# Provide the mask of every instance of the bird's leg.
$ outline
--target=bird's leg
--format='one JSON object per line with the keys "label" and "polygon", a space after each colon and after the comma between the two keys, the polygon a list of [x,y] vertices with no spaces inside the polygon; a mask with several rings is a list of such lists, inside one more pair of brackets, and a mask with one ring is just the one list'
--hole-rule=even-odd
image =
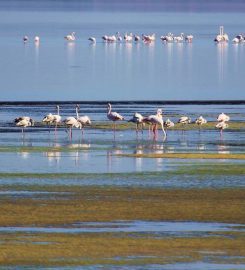
{"label": "bird's leg", "polygon": [[138,123],[136,123],[136,133],[138,136]]}
{"label": "bird's leg", "polygon": [[57,124],[56,122],[55,129],[55,137],[57,134]]}
{"label": "bird's leg", "polygon": [[141,123],[141,132],[143,135],[143,123]]}

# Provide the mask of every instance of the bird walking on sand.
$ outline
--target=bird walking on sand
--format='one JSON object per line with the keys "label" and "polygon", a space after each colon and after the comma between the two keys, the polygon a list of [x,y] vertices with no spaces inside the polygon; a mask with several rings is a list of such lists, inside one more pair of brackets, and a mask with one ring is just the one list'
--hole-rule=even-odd
{"label": "bird walking on sand", "polygon": [[113,129],[115,133],[115,122],[118,121],[124,120],[124,117],[119,114],[120,113],[114,112],[111,111],[112,107],[110,103],[108,103],[107,110],[107,118],[112,121],[113,121]]}

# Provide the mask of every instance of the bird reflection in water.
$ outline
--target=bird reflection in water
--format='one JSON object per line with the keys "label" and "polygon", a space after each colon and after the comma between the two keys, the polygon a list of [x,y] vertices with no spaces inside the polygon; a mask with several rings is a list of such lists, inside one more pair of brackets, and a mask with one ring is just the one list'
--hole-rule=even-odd
{"label": "bird reflection in water", "polygon": [[114,168],[113,163],[118,157],[115,155],[119,155],[124,153],[123,152],[122,149],[118,148],[121,147],[116,144],[113,144],[112,148],[109,148],[107,151],[106,160],[107,158],[107,172],[112,172],[113,168]]}
{"label": "bird reflection in water", "polygon": [[221,145],[217,145],[217,149],[219,154],[230,154],[229,147],[230,146],[223,144],[219,144]]}
{"label": "bird reflection in water", "polygon": [[89,152],[90,151],[85,151],[91,147],[92,146],[88,143],[79,143],[77,144],[73,144],[67,145],[67,148],[72,149],[74,149],[74,151],[69,152],[69,155],[70,157],[74,162],[76,166],[79,165],[79,161],[80,159],[84,160],[88,160]]}

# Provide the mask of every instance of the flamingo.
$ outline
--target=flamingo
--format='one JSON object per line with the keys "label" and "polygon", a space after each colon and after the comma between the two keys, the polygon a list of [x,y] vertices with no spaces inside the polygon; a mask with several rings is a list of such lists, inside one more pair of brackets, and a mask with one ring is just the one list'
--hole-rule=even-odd
{"label": "flamingo", "polygon": [[110,103],[108,103],[107,112],[107,118],[112,121],[113,121],[113,128],[115,133],[115,121],[125,120],[124,119],[124,117],[120,115],[120,114],[116,112],[112,112],[111,109],[112,107]]}
{"label": "flamingo", "polygon": [[73,33],[66,35],[68,36],[63,37],[68,41],[75,41],[76,37],[75,39],[75,32],[71,32]]}
{"label": "flamingo", "polygon": [[174,122],[172,122],[169,118],[165,121],[164,122],[164,127],[169,128],[174,127]]}
{"label": "flamingo", "polygon": [[181,33],[180,36],[178,36],[174,37],[174,41],[177,42],[183,42],[184,40],[184,33]]}
{"label": "flamingo", "polygon": [[121,42],[123,39],[119,32],[116,32],[116,37],[119,42]]}
{"label": "flamingo", "polygon": [[76,108],[77,121],[81,123],[82,127],[82,135],[83,133],[83,127],[86,125],[91,125],[91,121],[89,117],[85,115],[84,116],[80,116],[79,118],[79,111],[80,107],[77,103]]}
{"label": "flamingo", "polygon": [[124,36],[125,43],[126,42],[131,42],[133,39],[133,35],[131,32],[128,36],[127,32]]}
{"label": "flamingo", "polygon": [[114,35],[110,36],[107,37],[107,42],[116,42],[117,41],[117,37]]}
{"label": "flamingo", "polygon": [[67,117],[64,121],[64,123],[69,129],[70,138],[72,138],[72,128],[74,127],[82,129],[80,128],[82,128],[82,124],[74,117]]}
{"label": "flamingo", "polygon": [[136,35],[134,35],[134,40],[135,42],[139,42],[141,40],[140,36]]}
{"label": "flamingo", "polygon": [[151,123],[153,125],[153,129],[154,137],[156,137],[156,134],[158,125],[160,125],[163,132],[164,138],[165,141],[166,137],[166,133],[164,129],[164,126],[162,114],[162,110],[160,109],[158,109],[156,115],[151,115],[145,118],[144,121],[148,123]]}
{"label": "flamingo", "polygon": [[244,38],[242,34],[240,34],[236,36],[232,41],[235,43],[240,43],[244,41]]}
{"label": "flamingo", "polygon": [[41,42],[40,41],[40,40],[39,36],[35,36],[34,38],[34,42],[37,43]]}
{"label": "flamingo", "polygon": [[168,118],[167,120],[163,122],[163,126],[166,128],[166,132],[167,134],[167,129],[170,128],[174,127],[174,123]]}
{"label": "flamingo", "polygon": [[[182,128],[183,127],[186,125],[191,123],[191,118],[190,118],[186,116],[182,116],[181,118],[180,116],[180,120],[179,118],[178,123],[182,124]],[[182,132],[183,134],[183,129]]]}
{"label": "flamingo", "polygon": [[24,132],[24,128],[28,127],[29,126],[34,126],[34,120],[32,118],[24,116],[25,117],[19,117],[14,120],[14,121],[16,124],[16,126],[22,127],[22,135]]}
{"label": "flamingo", "polygon": [[228,42],[229,40],[229,38],[227,34],[225,33],[224,32],[224,27],[222,26],[220,26],[220,33],[216,36],[217,37],[213,40],[218,43],[223,42]]}
{"label": "flamingo", "polygon": [[199,128],[199,132],[201,127],[201,126],[207,123],[207,121],[204,117],[203,119],[203,116],[199,116],[195,121],[195,122],[198,126]]}
{"label": "flamingo", "polygon": [[27,35],[26,34],[23,38],[23,42],[25,43],[28,42],[29,39]]}
{"label": "flamingo", "polygon": [[217,120],[219,122],[228,122],[230,119],[230,117],[222,112],[222,113],[218,115]]}
{"label": "flamingo", "polygon": [[138,133],[139,129],[139,125],[141,125],[141,131],[143,134],[143,127],[145,123],[144,122],[144,118],[141,114],[136,112],[130,120],[127,121],[130,122],[137,124],[136,125],[136,133]]}
{"label": "flamingo", "polygon": [[160,39],[164,42],[173,42],[174,40],[173,34],[171,33],[169,33],[165,36],[161,36]]}
{"label": "flamingo", "polygon": [[50,131],[50,126],[53,122],[54,118],[52,113],[50,113],[45,116],[44,117],[42,121],[43,122],[47,124],[48,124],[49,128],[49,133]]}
{"label": "flamingo", "polygon": [[96,38],[94,37],[90,37],[87,39],[93,43],[96,43]]}
{"label": "flamingo", "polygon": [[53,122],[55,125],[55,134],[57,130],[57,126],[61,121],[62,117],[60,115],[60,109],[59,105],[56,106],[57,110],[57,114],[55,115],[53,115],[53,119],[54,117]]}
{"label": "flamingo", "polygon": [[155,41],[155,34],[149,35],[144,35],[143,33],[142,38],[144,42],[151,42]]}
{"label": "flamingo", "polygon": [[228,124],[224,121],[220,121],[218,124],[217,123],[215,127],[220,130],[220,135],[222,138],[223,130],[227,128],[228,128]]}
{"label": "flamingo", "polygon": [[207,123],[207,121],[204,117],[203,119],[203,116],[199,116],[195,121],[196,124],[200,126]]}
{"label": "flamingo", "polygon": [[108,39],[108,37],[109,36],[106,35],[102,36],[103,41],[105,41],[105,43]]}
{"label": "flamingo", "polygon": [[186,35],[185,40],[186,42],[191,43],[193,39],[193,35]]}

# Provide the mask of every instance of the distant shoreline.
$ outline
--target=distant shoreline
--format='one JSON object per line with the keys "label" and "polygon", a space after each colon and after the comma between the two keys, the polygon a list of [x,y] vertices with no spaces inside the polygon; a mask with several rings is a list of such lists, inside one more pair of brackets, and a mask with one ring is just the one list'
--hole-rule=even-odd
{"label": "distant shoreline", "polygon": [[110,102],[114,104],[138,104],[136,105],[143,104],[150,104],[155,105],[153,104],[170,105],[227,105],[241,105],[245,104],[245,100],[159,100],[128,100],[124,100],[120,101],[118,100],[114,100],[92,101],[94,100],[88,101],[77,100],[75,101],[65,101],[59,100],[61,101],[2,101],[0,102],[0,106],[5,105],[43,105],[64,104],[90,104],[101,105],[106,104]]}

